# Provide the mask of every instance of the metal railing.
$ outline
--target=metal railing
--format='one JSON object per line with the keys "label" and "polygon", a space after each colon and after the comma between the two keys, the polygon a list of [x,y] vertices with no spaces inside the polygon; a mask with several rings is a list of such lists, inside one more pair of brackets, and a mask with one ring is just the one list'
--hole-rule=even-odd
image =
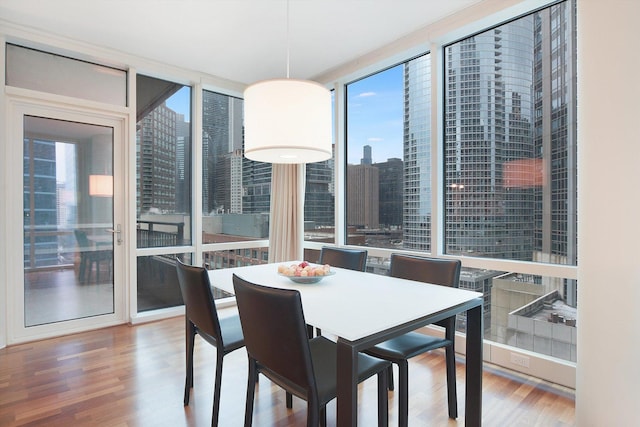
{"label": "metal railing", "polygon": [[184,222],[177,223],[173,222],[166,222],[137,220],[137,248],[159,247],[166,246],[179,246],[184,244]]}

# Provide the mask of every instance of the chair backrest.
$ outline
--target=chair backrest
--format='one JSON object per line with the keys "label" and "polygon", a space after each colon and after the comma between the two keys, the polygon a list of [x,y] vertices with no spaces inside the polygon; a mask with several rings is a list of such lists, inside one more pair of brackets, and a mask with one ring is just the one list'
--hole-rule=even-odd
{"label": "chair backrest", "polygon": [[458,288],[461,266],[460,260],[453,260],[414,256],[408,255],[392,254],[390,264],[390,276],[417,281]]}
{"label": "chair backrest", "polygon": [[78,244],[79,248],[86,250],[90,247],[90,246],[86,232],[76,229],[74,232],[75,237]]}
{"label": "chair backrest", "polygon": [[324,246],[321,250],[319,261],[320,264],[328,264],[334,267],[342,268],[359,271],[365,271],[366,267],[367,255],[368,254],[367,250],[359,250]]}
{"label": "chair backrest", "polygon": [[283,381],[290,387],[310,397],[317,396],[317,391],[307,332],[307,328],[303,312],[300,294],[297,290],[280,289],[258,285],[247,281],[233,274],[233,282],[239,314],[248,355],[266,370],[266,376],[275,375],[278,381]]}
{"label": "chair backrest", "polygon": [[203,267],[187,265],[176,258],[176,266],[178,279],[187,317],[199,330],[213,337],[223,346],[222,340],[220,326],[207,270]]}

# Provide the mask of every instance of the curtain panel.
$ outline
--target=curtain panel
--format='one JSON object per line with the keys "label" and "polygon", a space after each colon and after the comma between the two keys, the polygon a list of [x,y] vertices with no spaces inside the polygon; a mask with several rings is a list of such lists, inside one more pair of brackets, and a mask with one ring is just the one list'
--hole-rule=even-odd
{"label": "curtain panel", "polygon": [[272,171],[269,232],[269,263],[279,262],[303,259],[304,221],[305,164],[272,164]]}

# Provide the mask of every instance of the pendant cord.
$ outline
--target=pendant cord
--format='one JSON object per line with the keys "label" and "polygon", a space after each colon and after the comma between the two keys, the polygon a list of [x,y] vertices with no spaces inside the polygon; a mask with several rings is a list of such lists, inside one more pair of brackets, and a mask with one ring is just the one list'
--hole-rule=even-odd
{"label": "pendant cord", "polygon": [[286,42],[287,46],[286,55],[287,56],[286,61],[286,74],[287,80],[290,76],[290,44],[289,11],[289,6],[290,2],[291,1],[287,0],[286,5]]}

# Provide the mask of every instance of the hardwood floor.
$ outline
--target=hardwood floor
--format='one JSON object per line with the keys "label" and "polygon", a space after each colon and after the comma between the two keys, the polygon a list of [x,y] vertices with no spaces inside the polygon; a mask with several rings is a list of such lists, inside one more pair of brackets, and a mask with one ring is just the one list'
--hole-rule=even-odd
{"label": "hardwood floor", "polygon": [[[198,338],[196,342],[194,384],[190,406],[184,407],[182,402],[184,382],[184,319],[180,317],[136,326],[120,326],[53,339],[13,346],[0,350],[0,426],[210,426],[215,355],[215,349]],[[485,364],[483,400],[483,426],[574,426],[575,422],[573,390],[519,375]],[[445,368],[443,354],[435,352],[410,360],[410,379],[409,426],[464,426],[464,367],[462,359],[458,359],[458,397],[460,417],[456,420],[447,419]],[[225,357],[220,415],[220,427],[243,426],[247,366],[245,350],[241,349]],[[306,415],[305,402],[294,399],[294,410],[286,410],[283,392],[261,376],[255,399],[254,426],[282,426],[305,425]],[[362,384],[359,393],[359,426],[376,426],[376,377]],[[397,425],[396,396],[389,392],[390,426]],[[328,406],[328,426],[335,425],[335,401]]]}

